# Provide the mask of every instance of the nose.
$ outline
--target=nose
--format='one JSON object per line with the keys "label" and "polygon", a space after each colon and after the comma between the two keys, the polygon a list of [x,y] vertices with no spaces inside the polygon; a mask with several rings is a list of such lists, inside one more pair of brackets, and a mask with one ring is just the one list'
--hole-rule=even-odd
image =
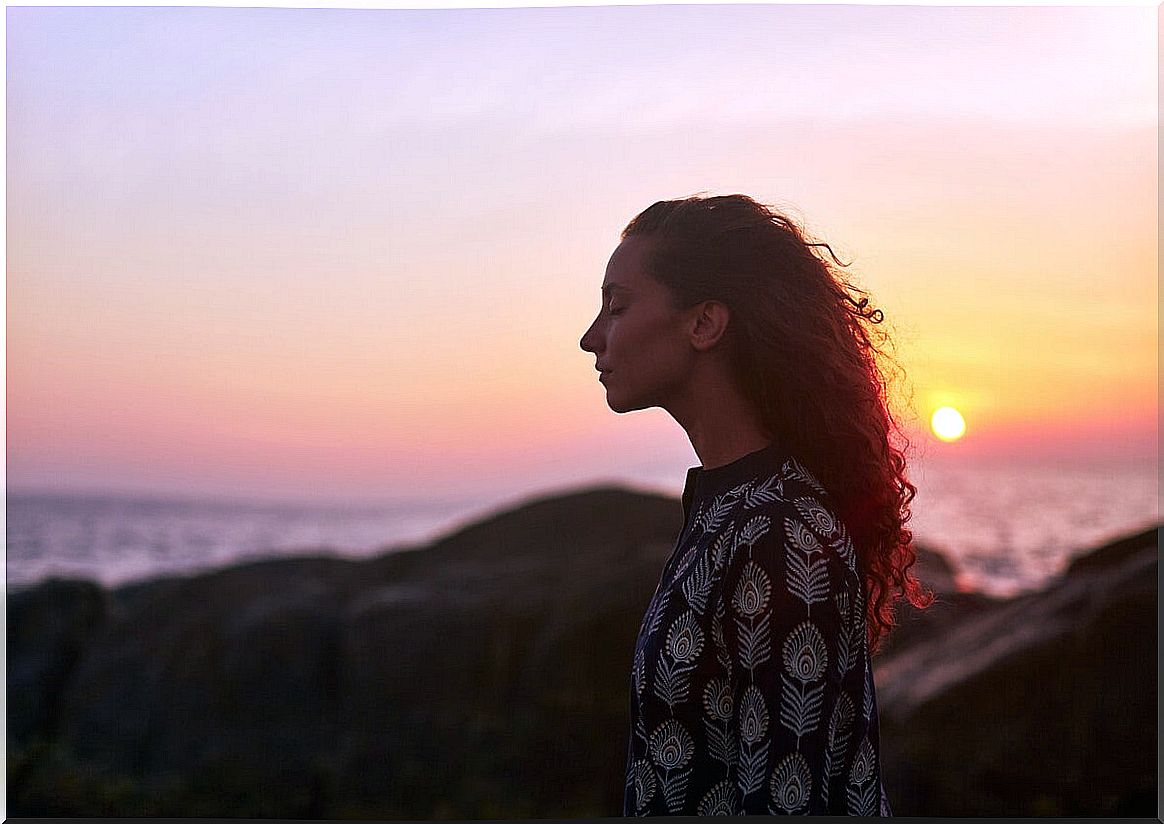
{"label": "nose", "polygon": [[596,327],[599,321],[596,319],[586,331],[580,340],[580,346],[583,351],[594,353],[598,353],[600,346],[600,336],[596,334]]}

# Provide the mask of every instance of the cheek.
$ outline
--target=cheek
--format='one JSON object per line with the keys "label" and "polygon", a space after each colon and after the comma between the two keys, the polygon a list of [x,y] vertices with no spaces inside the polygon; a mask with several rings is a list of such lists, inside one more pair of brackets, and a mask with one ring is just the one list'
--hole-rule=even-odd
{"label": "cheek", "polygon": [[643,367],[655,371],[670,371],[681,368],[685,362],[682,340],[673,325],[660,320],[638,330],[633,342],[629,342],[637,359],[641,361]]}
{"label": "cheek", "polygon": [[649,328],[640,323],[627,323],[621,324],[615,321],[608,329],[606,340],[611,349],[619,353],[619,357],[633,357],[637,361],[652,345],[653,336]]}

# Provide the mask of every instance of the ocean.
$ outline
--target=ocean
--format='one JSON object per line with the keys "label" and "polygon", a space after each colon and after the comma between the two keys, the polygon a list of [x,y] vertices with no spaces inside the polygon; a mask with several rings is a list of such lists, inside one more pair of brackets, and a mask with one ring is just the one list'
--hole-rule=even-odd
{"label": "ocean", "polygon": [[[347,507],[81,495],[9,494],[7,498],[6,583],[9,591],[55,576],[92,578],[110,586],[160,575],[189,574],[263,557],[326,553],[359,557],[423,543],[497,510],[497,505],[470,502],[374,507]],[[912,481],[919,487],[910,524],[918,543],[943,552],[957,570],[959,588],[1006,596],[1038,588],[1061,571],[1077,555],[1106,541],[1159,523],[1158,477],[1154,470],[1111,470],[1015,467],[967,467],[929,466],[913,468]],[[682,488],[666,490],[678,497]]]}
{"label": "ocean", "polygon": [[909,525],[917,542],[942,553],[955,565],[959,587],[1005,597],[1040,588],[1064,570],[1075,557],[1107,542],[1159,524],[1159,485],[1156,467],[1091,469],[1071,466],[983,466],[915,465],[911,479],[918,488]]}

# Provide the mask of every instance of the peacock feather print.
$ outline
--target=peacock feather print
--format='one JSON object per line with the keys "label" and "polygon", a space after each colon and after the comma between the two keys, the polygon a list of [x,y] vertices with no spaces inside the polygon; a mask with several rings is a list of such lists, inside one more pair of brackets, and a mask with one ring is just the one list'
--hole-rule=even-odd
{"label": "peacock feather print", "polygon": [[[829,593],[829,578],[827,562],[820,549],[804,551],[790,542],[786,549],[787,582],[788,590],[805,603],[809,615],[813,604],[827,600]],[[810,557],[813,552],[818,554],[817,558]]]}
{"label": "peacock feather print", "polygon": [[698,623],[698,616],[691,610],[687,610],[676,618],[672,623],[667,633],[666,644],[667,649],[672,658],[679,664],[692,664],[702,651],[704,644],[704,634]]}
{"label": "peacock feather print", "polygon": [[856,646],[853,642],[853,617],[849,610],[849,596],[847,592],[841,590],[834,598],[840,623],[840,630],[837,641],[837,679],[841,680],[851,667],[851,661],[852,653]]}
{"label": "peacock feather print", "polygon": [[732,549],[735,545],[735,524],[731,522],[725,530],[720,532],[714,541],[712,547],[712,554],[714,561],[714,573],[719,573],[732,554]]}
{"label": "peacock feather print", "polygon": [[762,505],[783,500],[783,488],[782,481],[779,476],[772,476],[749,491],[743,498],[744,509],[753,509]]}
{"label": "peacock feather print", "polygon": [[781,723],[797,737],[799,746],[799,739],[816,729],[819,724],[824,696],[824,684],[813,686],[791,679],[786,675],[782,675],[781,712]]}
{"label": "peacock feather print", "polygon": [[634,657],[632,672],[634,687],[637,694],[641,695],[644,687],[645,677],[645,655],[644,650],[640,647],[637,651]]}
{"label": "peacock feather print", "polygon": [[725,494],[733,498],[738,499],[742,496],[745,496],[755,483],[754,479],[743,482],[728,490]]}
{"label": "peacock feather print", "polygon": [[880,793],[877,782],[873,780],[876,766],[874,753],[868,737],[864,736],[849,772],[846,794],[849,814],[853,815],[872,816],[876,814],[880,800]]}
{"label": "peacock feather print", "polygon": [[807,760],[800,752],[791,752],[777,764],[772,773],[769,787],[771,799],[770,811],[774,814],[798,814],[806,811],[812,790],[812,776]]}
{"label": "peacock feather print", "polygon": [[791,546],[806,554],[822,550],[822,545],[818,539],[799,518],[786,517],[784,520],[786,536]]}
{"label": "peacock feather print", "polygon": [[735,610],[741,617],[753,618],[764,612],[767,608],[772,589],[771,580],[761,565],[750,559],[745,565],[739,577],[732,602]]}
{"label": "peacock feather print", "polygon": [[646,808],[655,795],[657,788],[656,780],[650,763],[643,759],[635,759],[632,774],[632,782],[636,809],[640,811]]}
{"label": "peacock feather print", "polygon": [[731,666],[731,659],[724,634],[723,620],[726,615],[726,609],[722,600],[719,600],[712,618],[712,636],[716,651],[716,660],[724,670],[730,672]]}
{"label": "peacock feather print", "polygon": [[848,809],[848,815],[871,817],[876,815],[877,805],[877,788],[874,783],[870,783],[863,787],[849,785],[846,790]]}
{"label": "peacock feather print", "polygon": [[841,522],[836,518],[817,501],[809,497],[800,497],[794,499],[793,503],[803,519],[810,526],[828,543],[834,547],[843,536]]}
{"label": "peacock feather print", "polygon": [[727,723],[715,721],[705,716],[703,720],[707,737],[707,743],[708,751],[712,758],[723,763],[729,772],[736,762],[737,753],[735,743],[731,735],[730,727]]}
{"label": "peacock feather print", "polygon": [[744,668],[750,671],[754,670],[770,658],[771,648],[769,626],[766,614],[760,618],[758,622],[754,619],[745,620],[739,617],[735,618],[738,640],[738,657],[741,664]]}
{"label": "peacock feather print", "polygon": [[741,698],[738,709],[738,719],[740,740],[745,744],[752,745],[760,743],[767,735],[768,731],[769,717],[763,695],[760,690],[755,684],[751,684],[745,690]]}
{"label": "peacock feather print", "polygon": [[671,662],[668,657],[660,657],[656,663],[653,691],[656,696],[670,707],[673,711],[676,705],[687,700],[689,692],[690,680],[688,676],[694,665],[685,665]]}
{"label": "peacock feather print", "polygon": [[714,785],[703,797],[699,803],[696,811],[698,816],[735,815],[737,803],[736,788],[728,779]]}
{"label": "peacock feather print", "polygon": [[740,748],[737,772],[737,783],[741,796],[745,797],[762,789],[763,785],[770,740],[766,740],[756,747],[745,744],[741,744]]}
{"label": "peacock feather print", "polygon": [[824,488],[808,470],[795,458],[791,458],[784,463],[782,468],[782,472],[785,478],[797,481],[810,487],[813,491],[822,496],[827,494]]}
{"label": "peacock feather print", "polygon": [[694,741],[691,735],[681,723],[674,719],[667,719],[651,733],[648,746],[652,761],[658,767],[667,771],[680,769],[690,763],[694,755]]}
{"label": "peacock feather print", "polygon": [[691,572],[682,582],[681,590],[689,606],[701,615],[705,610],[714,580],[713,560],[710,554],[705,552],[700,555]]}
{"label": "peacock feather print", "polygon": [[854,704],[846,692],[841,691],[832,712],[828,726],[824,767],[825,777],[822,789],[824,797],[823,802],[827,806],[829,789],[834,776],[839,774],[855,715]]}
{"label": "peacock feather print", "polygon": [[697,526],[705,532],[714,532],[719,529],[735,504],[731,497],[725,494],[718,497],[708,507],[705,511],[700,513],[695,522]]}
{"label": "peacock feather print", "polygon": [[872,777],[875,767],[875,762],[872,747],[867,734],[862,740],[855,758],[849,772],[848,780],[850,784],[863,785]]}
{"label": "peacock feather print", "polygon": [[765,515],[757,515],[750,518],[738,531],[736,545],[737,548],[753,546],[756,541],[768,531],[770,524],[770,518]]}
{"label": "peacock feather print", "polygon": [[653,636],[657,630],[660,623],[665,612],[667,603],[671,593],[671,589],[663,589],[652,602],[652,607],[654,611],[650,619],[650,623],[648,631],[648,636]]}
{"label": "peacock feather print", "polygon": [[703,703],[706,713],[702,719],[707,733],[708,749],[712,757],[721,762],[730,770],[735,763],[736,751],[730,732],[730,724],[733,717],[733,699],[729,683],[724,679],[716,679],[709,681],[703,692]]}
{"label": "peacock feather print", "polygon": [[689,768],[684,770],[679,770],[673,774],[667,773],[661,780],[663,794],[668,811],[674,813],[679,812],[686,794],[688,782],[693,769]]}
{"label": "peacock feather print", "polygon": [[726,679],[717,678],[709,681],[705,687],[702,695],[704,707],[708,717],[719,722],[729,721],[733,715],[733,698],[730,686]]}
{"label": "peacock feather print", "polygon": [[782,648],[784,667],[788,674],[803,682],[817,681],[823,677],[828,665],[828,657],[826,645],[823,637],[816,625],[808,621],[802,621],[787,635]]}

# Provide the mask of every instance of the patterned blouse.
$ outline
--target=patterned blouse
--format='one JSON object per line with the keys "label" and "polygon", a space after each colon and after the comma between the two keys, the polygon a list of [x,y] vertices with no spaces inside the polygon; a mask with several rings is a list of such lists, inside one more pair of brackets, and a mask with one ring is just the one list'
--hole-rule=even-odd
{"label": "patterned blouse", "polygon": [[797,460],[773,445],[712,470],[689,469],[683,496],[685,525],[643,619],[633,658],[630,698],[631,726],[623,815],[720,815],[767,814],[892,815],[881,781],[876,697],[866,641],[865,598],[853,546],[824,489]]}

